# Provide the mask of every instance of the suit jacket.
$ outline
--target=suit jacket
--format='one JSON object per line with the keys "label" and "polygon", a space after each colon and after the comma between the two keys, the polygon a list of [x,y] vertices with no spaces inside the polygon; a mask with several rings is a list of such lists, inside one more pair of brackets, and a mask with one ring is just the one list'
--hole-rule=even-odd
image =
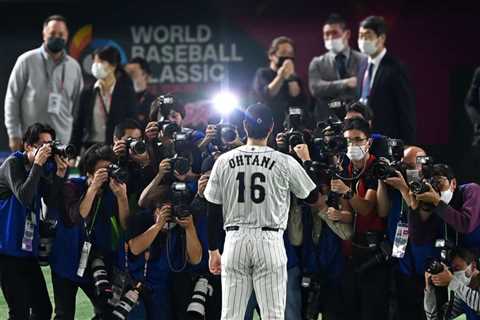
{"label": "suit jacket", "polygon": [[[404,66],[387,52],[381,61],[377,71],[375,75],[368,99],[368,104],[374,113],[374,117],[371,131],[385,135],[391,138],[399,138],[403,140],[405,144],[414,144],[416,140],[416,114],[415,97],[411,82]],[[367,62],[363,68],[363,75],[367,68]]]}
{"label": "suit jacket", "polygon": [[358,100],[360,93],[359,89],[361,80],[360,76],[364,63],[368,60],[365,55],[349,48],[348,51],[344,50],[348,57],[346,63],[347,72],[350,77],[357,76],[358,83],[357,88],[349,88],[346,83],[345,79],[340,79],[335,63],[335,54],[330,51],[318,57],[313,58],[309,67],[309,86],[311,94],[316,100],[315,112],[315,117],[317,121],[325,120],[331,113],[327,104],[333,100],[340,100],[347,101]]}
{"label": "suit jacket", "polygon": [[[134,117],[136,104],[136,100],[132,82],[128,76],[124,75],[117,77],[115,86],[112,95],[110,110],[108,114],[106,128],[106,144],[113,144],[113,134],[115,126],[125,119]],[[98,89],[95,89],[93,84],[82,92],[80,99],[79,107],[74,114],[74,124],[71,142],[79,151],[84,143],[91,142],[90,138],[93,114],[93,110],[98,93]]]}

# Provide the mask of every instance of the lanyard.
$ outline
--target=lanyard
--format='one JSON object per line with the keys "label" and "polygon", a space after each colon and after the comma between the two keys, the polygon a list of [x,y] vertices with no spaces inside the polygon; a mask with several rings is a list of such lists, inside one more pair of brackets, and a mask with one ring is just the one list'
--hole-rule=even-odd
{"label": "lanyard", "polygon": [[90,230],[88,230],[86,223],[85,221],[85,224],[86,234],[88,239],[89,239],[94,227],[96,220],[97,215],[101,204],[102,198],[101,196],[98,200],[95,210],[94,214],[90,228]]}
{"label": "lanyard", "polygon": [[[143,276],[143,282],[145,283],[147,279],[148,268],[148,264],[150,256],[150,247],[146,249],[144,255],[145,260]],[[124,246],[125,254],[125,263],[124,261],[125,267],[125,272],[129,272],[128,267],[129,266],[128,261],[129,247],[127,242],[126,241]]]}
{"label": "lanyard", "polygon": [[[50,74],[49,74],[47,65],[47,61],[43,55],[44,54],[41,54],[47,80],[48,85],[51,86],[50,78]],[[62,92],[64,88],[65,72],[65,63],[66,62],[62,63],[62,75],[60,85],[60,92]],[[52,89],[53,92],[53,86],[51,89]],[[52,74],[53,76],[53,72],[52,70]]]}

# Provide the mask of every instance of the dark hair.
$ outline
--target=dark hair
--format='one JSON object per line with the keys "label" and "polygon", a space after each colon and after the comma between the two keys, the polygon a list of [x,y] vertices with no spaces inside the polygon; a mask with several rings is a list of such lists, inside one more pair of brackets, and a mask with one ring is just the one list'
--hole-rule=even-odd
{"label": "dark hair", "polygon": [[67,22],[67,21],[65,17],[61,15],[51,15],[45,19],[43,23],[43,27],[46,27],[50,21],[60,21],[65,23],[66,26]]}
{"label": "dark hair", "polygon": [[244,121],[245,125],[245,129],[249,138],[258,139],[263,139],[267,137],[270,130],[273,126],[273,117],[271,109],[267,106],[259,103],[249,106],[245,112],[245,119]]}
{"label": "dark hair", "polygon": [[370,128],[368,122],[364,119],[358,117],[356,118],[348,119],[344,121],[343,130],[344,132],[350,130],[358,130],[363,132],[367,137],[368,139],[371,135]]}
{"label": "dark hair", "polygon": [[332,25],[337,24],[344,30],[348,29],[346,20],[340,15],[336,13],[331,13],[327,18],[324,24],[325,25]]}
{"label": "dark hair", "polygon": [[433,166],[433,170],[432,172],[433,176],[440,176],[445,177],[449,180],[451,180],[456,177],[455,176],[453,171],[450,166],[449,166],[445,164],[436,164]]}
{"label": "dark hair", "polygon": [[88,148],[85,152],[81,160],[79,165],[82,175],[86,175],[87,173],[94,174],[95,172],[95,167],[98,162],[102,160],[106,161],[115,162],[116,156],[111,146],[100,144],[95,144]]}
{"label": "dark hair", "polygon": [[273,40],[269,49],[268,52],[269,55],[274,54],[278,49],[280,45],[288,43],[289,44],[293,47],[293,48],[295,52],[295,46],[294,41],[290,38],[285,36],[281,36],[274,39]]}
{"label": "dark hair", "polygon": [[141,57],[136,57],[129,60],[128,64],[139,64],[140,68],[148,75],[151,75],[151,71],[149,63],[143,58]]}
{"label": "dark hair", "polygon": [[47,124],[35,123],[28,127],[24,135],[23,139],[23,143],[29,145],[33,145],[38,142],[40,138],[40,134],[45,133],[51,134],[52,140],[55,140],[56,136],[55,130]]}
{"label": "dark hair", "polygon": [[111,46],[107,46],[99,48],[98,48],[94,51],[92,55],[93,57],[98,56],[100,60],[106,61],[112,65],[116,66],[117,70],[121,65],[121,59],[120,52],[115,47]]}
{"label": "dark hair", "polygon": [[365,29],[369,29],[375,32],[377,36],[386,35],[387,31],[387,26],[385,21],[383,17],[379,16],[369,16],[360,23],[360,27],[364,28]]}
{"label": "dark hair", "polygon": [[365,120],[369,121],[373,120],[374,117],[373,110],[368,106],[367,105],[357,101],[358,102],[354,102],[347,107],[347,113],[349,112],[353,112],[360,113]]}
{"label": "dark hair", "polygon": [[474,253],[468,249],[464,248],[455,248],[454,250],[453,248],[451,255],[452,259],[456,257],[458,257],[464,260],[467,264],[471,264],[476,258]]}
{"label": "dark hair", "polygon": [[120,139],[125,135],[125,131],[128,129],[136,129],[140,130],[143,135],[143,129],[138,121],[134,120],[136,119],[127,118],[115,126],[114,131],[114,137],[118,139]]}

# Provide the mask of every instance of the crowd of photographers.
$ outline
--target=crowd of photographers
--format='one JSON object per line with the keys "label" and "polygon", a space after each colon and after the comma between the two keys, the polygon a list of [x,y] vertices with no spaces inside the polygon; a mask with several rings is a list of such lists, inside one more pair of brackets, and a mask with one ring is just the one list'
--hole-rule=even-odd
{"label": "crowd of photographers", "polygon": [[[8,120],[11,149],[20,149],[6,159],[0,168],[0,281],[11,319],[51,319],[75,319],[76,294],[80,288],[91,301],[96,319],[219,319],[221,312],[221,280],[209,271],[208,238],[214,231],[221,240],[223,231],[208,229],[207,202],[203,196],[213,164],[218,156],[243,144],[241,123],[234,124],[227,116],[209,123],[204,131],[184,127],[185,107],[172,95],[150,96],[146,90],[148,67],[141,58],[131,62],[124,72],[113,47],[95,51],[92,71],[97,83],[68,104],[73,108],[77,103],[87,109],[76,113],[70,132],[62,132],[73,144],[57,141],[57,132],[49,125],[37,122],[26,127],[21,142],[11,114]],[[479,277],[477,267],[480,242],[480,186],[473,184],[457,185],[454,173],[448,165],[437,163],[420,148],[413,145],[412,116],[401,117],[411,106],[406,77],[379,65],[378,54],[385,58],[385,31],[383,19],[371,17],[361,23],[361,49],[369,58],[348,48],[349,33],[342,18],[333,15],[324,25],[324,39],[328,53],[311,61],[309,85],[316,103],[314,121],[310,115],[305,88],[295,73],[293,41],[285,37],[275,38],[269,51],[270,66],[257,72],[253,85],[260,101],[275,111],[275,127],[269,145],[299,160],[323,194],[316,204],[309,205],[292,198],[288,225],[284,238],[288,261],[288,274],[286,319],[351,319],[452,319],[461,313],[474,320],[480,315]],[[388,127],[384,120],[387,112],[371,101],[374,91],[383,108],[388,101],[379,95],[381,81],[393,81],[388,85],[396,113],[388,115]],[[57,92],[45,97],[49,112],[61,118],[66,98]],[[53,311],[40,265],[51,268],[55,308]],[[41,57],[63,47],[47,33]],[[21,80],[12,75],[7,102],[20,94]],[[28,57],[13,70],[24,78],[31,62]],[[139,107],[127,106],[132,79],[137,93],[131,100],[139,102]],[[253,294],[244,319],[252,319],[257,303]],[[364,78],[351,74],[362,62],[368,61]],[[44,32],[55,23],[65,21],[56,16],[45,23]],[[369,83],[377,72],[382,77]],[[64,78],[66,66],[57,76]],[[45,61],[45,69],[48,76],[50,65]],[[345,52],[345,56],[336,59],[339,52]],[[369,87],[359,86],[362,79]]]}

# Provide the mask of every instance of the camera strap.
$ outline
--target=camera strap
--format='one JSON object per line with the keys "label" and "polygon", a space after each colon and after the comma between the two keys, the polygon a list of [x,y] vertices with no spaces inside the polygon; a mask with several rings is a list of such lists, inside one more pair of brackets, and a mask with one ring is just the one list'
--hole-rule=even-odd
{"label": "camera strap", "polygon": [[100,196],[97,201],[94,213],[91,224],[89,229],[86,221],[84,222],[85,226],[86,235],[87,241],[89,241],[95,225],[96,220],[100,207],[102,200],[102,196]]}

